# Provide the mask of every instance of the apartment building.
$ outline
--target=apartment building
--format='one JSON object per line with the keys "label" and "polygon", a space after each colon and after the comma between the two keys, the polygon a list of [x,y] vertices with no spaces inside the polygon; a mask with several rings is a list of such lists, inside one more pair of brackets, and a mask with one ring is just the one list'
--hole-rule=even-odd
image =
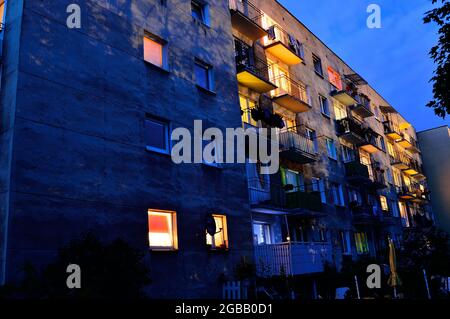
{"label": "apartment building", "polygon": [[279,173],[271,176],[258,175],[258,164],[248,164],[247,170],[255,250],[255,259],[260,275],[267,276],[283,273],[294,276],[322,272],[325,261],[339,269],[344,258],[356,259],[360,256],[369,256],[383,259],[386,255],[386,243],[389,236],[399,245],[404,227],[413,227],[430,221],[427,188],[414,128],[355,71],[344,62],[278,2],[265,0],[241,1],[229,1],[235,41],[237,72],[241,108],[245,125],[262,127],[273,124],[272,119],[260,115],[265,109],[283,119],[283,125],[278,125],[281,165]]}
{"label": "apartment building", "polygon": [[450,164],[448,160],[450,157],[450,129],[447,125],[431,129],[418,132],[418,139],[420,147],[423,153],[423,158],[424,168],[429,182],[430,194],[432,201],[432,208],[436,222],[442,229],[450,233]]}
{"label": "apartment building", "polygon": [[[427,188],[414,128],[360,76],[276,1],[132,0],[80,0],[81,28],[70,28],[66,25],[70,0],[18,0],[5,3],[2,33],[0,157],[0,276],[2,284],[20,280],[23,262],[30,261],[39,268],[52,260],[61,246],[86,231],[94,231],[103,241],[121,237],[143,251],[150,267],[152,282],[147,290],[151,297],[221,297],[221,280],[233,279],[234,267],[243,260],[254,261],[260,276],[286,274],[295,276],[320,273],[327,262],[339,268],[344,258],[356,259],[360,256],[384,257],[387,236],[399,242],[404,228],[425,224],[429,219]],[[260,175],[261,164],[174,164],[170,157],[172,131],[179,127],[193,129],[194,120],[202,120],[204,128],[277,127],[281,164],[277,175]]]}

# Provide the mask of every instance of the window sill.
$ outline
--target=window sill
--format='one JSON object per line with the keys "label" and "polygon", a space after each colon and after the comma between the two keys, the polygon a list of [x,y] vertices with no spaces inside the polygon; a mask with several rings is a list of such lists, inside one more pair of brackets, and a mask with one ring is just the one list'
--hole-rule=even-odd
{"label": "window sill", "polygon": [[322,116],[323,116],[328,119],[331,120],[331,115],[329,115],[323,112],[321,112]]}
{"label": "window sill", "polygon": [[208,29],[211,29],[211,26],[206,23],[205,22],[198,19],[194,17],[192,17],[193,21],[194,22],[198,25],[199,25]]}
{"label": "window sill", "polygon": [[143,59],[144,63],[149,66],[153,68],[154,68],[154,69],[166,74],[170,74],[170,70],[167,68],[161,67]]}
{"label": "window sill", "polygon": [[204,87],[197,84],[195,84],[198,90],[199,89],[201,91],[213,96],[216,96],[217,94],[216,92]]}
{"label": "window sill", "polygon": [[178,249],[172,248],[166,248],[168,249],[162,248],[153,248],[149,247],[149,250],[152,252],[161,253],[159,252],[163,253],[168,252],[168,253],[173,252],[178,252]]}

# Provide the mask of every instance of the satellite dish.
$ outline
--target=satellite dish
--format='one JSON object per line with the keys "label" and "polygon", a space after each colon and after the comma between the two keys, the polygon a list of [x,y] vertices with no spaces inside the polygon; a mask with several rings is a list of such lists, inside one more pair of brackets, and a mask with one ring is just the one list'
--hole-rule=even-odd
{"label": "satellite dish", "polygon": [[217,228],[216,223],[213,216],[211,215],[207,215],[206,220],[206,230],[209,235],[213,236],[218,232]]}

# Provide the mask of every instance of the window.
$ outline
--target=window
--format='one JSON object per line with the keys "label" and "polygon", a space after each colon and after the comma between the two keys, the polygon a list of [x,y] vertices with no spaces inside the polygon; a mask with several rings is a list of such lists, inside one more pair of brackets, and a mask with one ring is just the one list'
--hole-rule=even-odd
{"label": "window", "polygon": [[322,203],[326,203],[326,196],[325,185],[324,180],[317,178],[313,178],[312,181],[312,186],[314,191],[316,191],[320,192],[321,201]]}
{"label": "window", "polygon": [[292,185],[294,189],[290,190],[287,190],[287,192],[291,192],[304,191],[304,179],[303,174],[300,173],[292,170],[287,169],[283,167],[280,167],[280,171],[283,185]]}
{"label": "window", "polygon": [[381,137],[380,140],[381,149],[385,152],[386,152],[386,148],[385,141],[383,137]]}
{"label": "window", "polygon": [[154,65],[164,69],[168,69],[167,62],[167,43],[163,40],[155,36],[148,34],[146,34],[143,39],[144,45],[144,60]]}
{"label": "window", "polygon": [[206,233],[206,242],[208,246],[212,249],[226,249],[228,248],[228,244],[227,225],[226,216],[222,215],[217,215],[213,214],[212,217],[215,223],[215,228],[216,230],[214,235],[212,237],[210,234]]}
{"label": "window", "polygon": [[349,232],[350,231],[340,231],[340,240],[342,252],[342,254],[351,254],[350,234]]}
{"label": "window", "polygon": [[323,72],[321,60],[319,57],[313,54],[313,63],[315,72],[319,75],[323,77]]}
{"label": "window", "polygon": [[355,238],[355,242],[357,254],[368,254],[369,252],[368,238],[366,233],[364,232],[357,232],[354,234]]}
{"label": "window", "polygon": [[333,103],[335,115],[336,120],[340,120],[347,117],[347,112],[345,106],[340,103],[340,102],[336,100],[335,99]]}
{"label": "window", "polygon": [[328,70],[328,74],[329,82],[339,91],[343,90],[342,89],[342,83],[341,78],[339,73],[332,68],[330,67],[328,67],[327,72]]}
{"label": "window", "polygon": [[147,150],[168,154],[170,152],[169,131],[169,123],[162,120],[156,119],[149,116],[145,119],[145,138],[146,146]]}
{"label": "window", "polygon": [[402,181],[401,172],[397,169],[393,168],[392,170],[393,174],[394,185],[398,187],[402,186]]}
{"label": "window", "polygon": [[251,110],[255,108],[256,106],[256,102],[242,95],[239,95],[240,105],[241,111],[242,117],[241,115],[242,121],[242,122],[252,126],[254,127],[258,127],[258,122],[253,119],[251,115]]}
{"label": "window", "polygon": [[355,153],[353,149],[347,146],[343,145],[342,146],[342,159],[344,163],[346,163],[351,162],[355,160]]}
{"label": "window", "polygon": [[201,87],[210,91],[213,91],[213,78],[212,67],[198,59],[195,59],[194,71],[196,84],[200,87]]}
{"label": "window", "polygon": [[316,131],[309,128],[306,128],[306,135],[309,139],[313,141],[314,149],[315,153],[318,153],[319,149],[318,148],[318,144]]}
{"label": "window", "polygon": [[325,116],[330,117],[330,112],[329,103],[327,98],[321,95],[319,95],[319,101],[321,109],[322,114],[327,115]]}
{"label": "window", "polygon": [[373,104],[372,108],[374,112],[374,115],[375,119],[380,120],[381,120],[380,114],[380,110],[378,106],[374,105]]}
{"label": "window", "polygon": [[348,189],[349,201],[352,203],[356,203],[354,204],[360,205],[362,201],[361,194],[356,190],[352,188],[350,188]]}
{"label": "window", "polygon": [[398,202],[399,206],[400,215],[402,220],[402,225],[406,227],[408,227],[410,226],[409,221],[407,209],[406,204],[403,202]]}
{"label": "window", "polygon": [[176,213],[170,211],[152,210],[148,210],[148,229],[149,245],[151,249],[160,250],[176,250],[178,247],[177,239],[176,222]]}
{"label": "window", "polygon": [[4,0],[0,0],[0,32],[2,32],[1,28],[3,28],[4,20],[5,5],[5,1]]}
{"label": "window", "polygon": [[385,196],[381,195],[380,194],[380,199],[381,207],[383,211],[389,211],[389,208],[387,200]]}
{"label": "window", "polygon": [[390,142],[388,142],[387,146],[388,152],[391,157],[395,158],[395,152],[394,145]]}
{"label": "window", "polygon": [[253,225],[253,229],[254,241],[255,245],[259,245],[270,244],[272,243],[271,236],[271,228],[269,224],[256,222]]}
{"label": "window", "polygon": [[221,145],[220,144],[215,138],[215,136],[213,136],[211,140],[203,140],[203,159],[202,163],[205,165],[214,167],[219,168],[221,168],[223,163],[223,154],[221,154],[222,150],[220,149]]}
{"label": "window", "polygon": [[388,183],[392,185],[393,183],[393,179],[392,172],[389,166],[388,168],[387,166],[386,171],[386,178],[388,182]]}
{"label": "window", "polygon": [[343,191],[342,185],[336,183],[332,183],[332,187],[333,203],[338,206],[344,206],[345,204],[344,200]]}
{"label": "window", "polygon": [[335,142],[333,139],[327,138],[324,140],[326,141],[326,145],[328,157],[332,159],[337,160],[337,154],[336,149]]}
{"label": "window", "polygon": [[392,214],[394,217],[398,217],[400,216],[399,211],[399,209],[398,202],[394,200],[392,200],[391,203],[392,210]]}
{"label": "window", "polygon": [[208,6],[205,4],[199,1],[191,1],[191,7],[192,17],[198,21],[199,21],[206,25],[209,25],[209,13]]}

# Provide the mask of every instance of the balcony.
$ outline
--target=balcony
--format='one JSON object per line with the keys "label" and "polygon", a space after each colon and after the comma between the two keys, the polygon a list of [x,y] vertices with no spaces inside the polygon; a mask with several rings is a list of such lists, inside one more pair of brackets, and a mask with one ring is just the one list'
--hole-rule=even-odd
{"label": "balcony", "polygon": [[383,173],[379,167],[379,163],[375,162],[370,166],[362,164],[359,160],[354,160],[356,161],[345,163],[346,176],[348,181],[355,186],[362,186],[366,187],[370,189],[383,189],[387,187],[384,177]]}
{"label": "balcony", "polygon": [[381,220],[382,212],[378,207],[368,204],[364,204],[352,203],[350,204],[353,217],[356,224],[372,224],[376,222],[380,222]]}
{"label": "balcony", "polygon": [[355,96],[357,103],[354,104],[350,106],[350,110],[355,114],[363,118],[367,118],[372,116],[374,115],[371,110],[370,105],[370,100],[365,95],[359,94]]}
{"label": "balcony", "polygon": [[260,245],[254,247],[255,261],[257,268],[257,273],[259,276],[266,277],[284,275],[292,276],[312,273],[323,272],[325,261],[331,261],[332,255],[331,244],[324,242],[312,242],[310,243],[290,242],[276,244]]}
{"label": "balcony", "polygon": [[359,145],[358,146],[365,151],[370,154],[372,154],[381,151],[378,140],[378,134],[370,128],[366,128],[368,129],[365,129],[365,138],[363,143]]}
{"label": "balcony", "polygon": [[231,21],[233,28],[253,41],[257,40],[267,35],[267,31],[262,28],[261,23],[263,15],[261,10],[247,0],[229,0],[229,4],[231,16]]}
{"label": "balcony", "polygon": [[394,156],[391,155],[390,158],[391,165],[396,168],[403,171],[403,170],[407,170],[410,166],[412,159],[404,153],[400,152],[396,152]]}
{"label": "balcony", "polygon": [[254,91],[260,93],[265,93],[277,88],[274,84],[270,82],[268,75],[268,65],[263,61],[254,57],[250,58],[250,53],[246,54],[240,53],[242,54],[236,54],[236,59],[237,77],[238,83],[244,86],[249,88]]}
{"label": "balcony", "polygon": [[403,170],[403,172],[413,177],[417,175],[422,173],[422,169],[418,162],[415,160],[411,158],[409,158],[409,161],[408,168]]}
{"label": "balcony", "polygon": [[402,137],[399,128],[391,122],[389,121],[385,121],[384,123],[383,121],[384,133],[386,136],[388,138],[393,141],[397,141],[401,139]]}
{"label": "balcony", "polygon": [[409,201],[415,198],[415,194],[413,188],[414,187],[404,185],[400,187],[397,187],[397,193],[399,198],[405,201]]}
{"label": "balcony", "polygon": [[271,182],[269,176],[258,179],[252,179],[248,180],[249,195],[252,208],[260,211],[269,210],[286,211],[301,214],[305,216],[318,216],[323,208],[321,200],[320,193],[312,190],[307,185],[301,186],[287,185],[283,185]]}
{"label": "balcony", "polygon": [[265,42],[265,50],[285,63],[289,65],[295,65],[303,62],[302,56],[303,56],[302,50],[303,50],[301,43],[292,36],[290,35],[278,25],[273,25],[267,30],[268,36]]}
{"label": "balcony", "polygon": [[297,132],[297,128],[289,128],[286,130],[279,133],[279,141],[280,155],[283,157],[301,164],[305,164],[313,162],[317,160],[316,152],[315,150],[314,141],[302,134]]}
{"label": "balcony", "polygon": [[350,81],[346,80],[342,80],[342,85],[343,89],[341,90],[337,90],[333,85],[333,88],[331,92],[330,91],[330,95],[344,105],[348,107],[354,105],[358,103],[356,97],[358,93],[356,85]]}
{"label": "balcony", "polygon": [[309,98],[308,93],[306,87],[303,83],[295,81],[286,75],[280,75],[270,80],[278,87],[271,92],[273,102],[278,104],[295,113],[300,113],[309,111],[312,108],[309,102]]}
{"label": "balcony", "polygon": [[354,118],[347,117],[336,121],[337,127],[337,135],[342,139],[350,143],[355,145],[359,145],[365,142],[365,131],[363,127],[362,123],[353,119]]}
{"label": "balcony", "polygon": [[412,137],[405,133],[401,133],[401,138],[398,142],[398,144],[402,146],[404,148],[413,153],[418,153],[420,152],[417,141],[415,141]]}

